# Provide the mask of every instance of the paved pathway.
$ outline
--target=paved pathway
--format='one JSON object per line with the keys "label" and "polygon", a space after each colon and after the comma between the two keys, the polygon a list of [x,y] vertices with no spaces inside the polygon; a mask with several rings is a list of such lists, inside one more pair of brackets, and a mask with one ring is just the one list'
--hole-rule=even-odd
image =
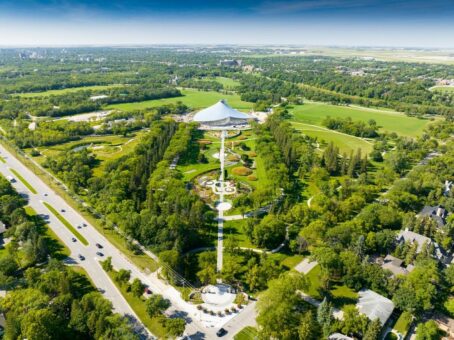
{"label": "paved pathway", "polygon": [[[219,208],[218,213],[218,233],[217,256],[217,271],[220,272],[222,271],[223,263],[223,225],[224,221],[223,210]],[[224,147],[226,132],[224,129],[221,133],[221,145],[219,154],[220,164],[221,165],[219,183],[220,181],[220,187],[219,204],[224,203],[224,176],[225,154],[225,145]]]}
{"label": "paved pathway", "polygon": [[307,274],[308,273],[318,264],[317,261],[311,261],[307,258],[304,258],[301,262],[294,267],[295,270],[301,273]]}

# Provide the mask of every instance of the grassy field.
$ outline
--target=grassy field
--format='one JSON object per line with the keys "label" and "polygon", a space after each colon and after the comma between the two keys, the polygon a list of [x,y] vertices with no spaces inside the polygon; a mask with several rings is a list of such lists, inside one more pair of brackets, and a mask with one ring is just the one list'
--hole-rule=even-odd
{"label": "grassy field", "polygon": [[73,233],[82,244],[87,245],[89,244],[87,240],[78,232],[76,228],[69,223],[55,208],[48,203],[47,202],[43,202],[44,205],[58,218],[61,223]]}
{"label": "grassy field", "polygon": [[358,107],[339,106],[315,102],[312,102],[301,105],[292,106],[289,111],[294,115],[293,120],[297,122],[321,126],[322,120],[328,116],[335,118],[343,118],[350,117],[354,120],[361,120],[366,122],[373,118],[383,131],[395,132],[401,135],[414,137],[420,135],[425,127],[430,121],[407,116],[403,114],[392,111]]}
{"label": "grassy field", "polygon": [[119,290],[127,302],[137,315],[141,322],[156,336],[160,339],[164,339],[167,338],[167,333],[165,329],[160,322],[162,317],[158,317],[150,318],[146,311],[145,299],[142,297],[139,298],[135,296],[130,292],[127,291],[127,285],[120,285],[115,279],[115,271],[106,272]]}
{"label": "grassy field", "polygon": [[222,84],[226,90],[232,89],[240,85],[240,82],[236,80],[230,78],[224,77],[216,77],[212,79]]}
{"label": "grassy field", "polygon": [[37,194],[37,192],[31,184],[27,181],[15,170],[11,168],[10,167],[10,171],[26,186],[33,194]]}
{"label": "grassy field", "polygon": [[116,87],[125,86],[121,84],[116,84],[112,85],[97,85],[93,86],[77,87],[62,89],[55,90],[51,90],[40,92],[33,92],[16,94],[19,95],[17,96],[29,98],[33,97],[46,96],[55,95],[59,95],[72,92],[83,91],[81,90],[88,91],[86,90],[96,91],[108,89],[114,87]]}
{"label": "grassy field", "polygon": [[404,336],[406,335],[411,325],[413,318],[411,314],[407,312],[403,312],[398,319],[395,324],[393,328],[397,331]]}
{"label": "grassy field", "polygon": [[257,337],[258,333],[257,329],[253,327],[249,326],[248,326],[244,328],[234,336],[234,340],[253,340]]}
{"label": "grassy field", "polygon": [[[358,298],[358,294],[354,291],[346,286],[342,284],[335,284],[331,287],[330,291],[332,298],[333,305],[338,308],[341,308],[346,305],[351,304],[355,304]],[[306,277],[310,283],[309,288],[304,292],[315,299],[321,300],[322,298],[319,291],[321,286],[320,277],[321,273],[321,269],[319,265],[316,265],[310,272],[306,274]]]}
{"label": "grassy field", "polygon": [[63,259],[70,256],[70,250],[63,242],[54,232],[37,214],[35,210],[29,206],[25,206],[25,212],[37,223],[42,224],[45,229],[45,236],[49,239],[48,246],[52,255],[58,259]]}
{"label": "grassy field", "polygon": [[130,103],[116,104],[107,106],[106,109],[116,109],[128,111],[129,110],[134,110],[150,108],[180,101],[193,109],[199,109],[207,107],[214,104],[221,99],[226,99],[231,106],[239,110],[247,111],[251,109],[254,104],[247,102],[241,100],[239,95],[233,94],[224,94],[213,91],[200,91],[193,89],[183,89],[182,92],[183,96],[179,97],[161,99]]}
{"label": "grassy field", "polygon": [[[318,142],[322,144],[328,144],[332,142],[338,147],[341,153],[345,152],[350,155],[350,151],[355,151],[359,148],[365,153],[371,152],[373,148],[373,144],[367,140],[335,131],[313,125],[296,122],[292,122],[294,128],[300,131],[304,134],[311,137],[316,137]],[[324,145],[319,146],[323,147]]]}
{"label": "grassy field", "polygon": [[0,157],[0,162],[5,163],[6,163],[6,161],[1,155]]}
{"label": "grassy field", "polygon": [[454,93],[454,86],[435,86],[429,89],[432,91],[441,92]]}
{"label": "grassy field", "polygon": [[224,237],[227,239],[232,238],[236,239],[240,247],[253,248],[257,248],[251,242],[244,232],[244,228],[248,220],[245,219],[241,220],[224,221]]}
{"label": "grassy field", "polygon": [[[133,150],[140,140],[142,135],[146,133],[145,131],[140,131],[126,137],[122,136],[115,136],[109,135],[105,136],[85,137],[80,140],[74,141],[46,147],[41,147],[37,148],[41,154],[41,156],[33,157],[35,161],[39,162],[41,165],[45,161],[46,157],[52,157],[56,156],[62,152],[67,152],[79,146],[90,146],[89,150],[96,155],[96,157],[99,162],[93,170],[95,176],[99,176],[102,175],[106,161],[117,159]],[[30,154],[32,148],[23,150]]]}

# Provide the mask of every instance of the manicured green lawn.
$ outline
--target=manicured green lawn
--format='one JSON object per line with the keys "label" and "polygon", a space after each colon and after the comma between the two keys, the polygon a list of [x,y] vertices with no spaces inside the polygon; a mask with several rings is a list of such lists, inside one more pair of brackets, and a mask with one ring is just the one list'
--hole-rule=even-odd
{"label": "manicured green lawn", "polygon": [[[95,176],[99,176],[103,174],[103,171],[106,161],[118,159],[132,151],[139,142],[145,131],[140,131],[128,136],[107,135],[105,136],[88,136],[78,140],[46,147],[39,147],[38,149],[42,156],[33,157],[33,159],[41,164],[44,162],[46,157],[51,157],[56,156],[62,152],[67,152],[79,146],[90,145],[89,151],[95,154],[99,163],[94,167],[93,171]],[[32,148],[23,150],[30,154]]]}
{"label": "manicured green lawn", "polygon": [[99,90],[103,90],[108,89],[113,87],[117,87],[124,86],[124,85],[119,84],[116,84],[112,85],[97,85],[93,86],[77,87],[62,89],[55,90],[51,90],[40,92],[33,92],[16,94],[19,95],[17,96],[30,98],[33,97],[46,96],[55,95],[59,95],[72,92],[92,90],[92,91]]}
{"label": "manicured green lawn", "polygon": [[77,229],[72,226],[56,209],[48,203],[47,202],[43,202],[44,205],[58,218],[60,222],[72,232],[82,244],[87,245],[89,244],[87,240],[77,231]]}
{"label": "manicured green lawn", "polygon": [[442,92],[453,93],[454,91],[454,86],[435,86],[430,89],[431,91]]}
{"label": "manicured green lawn", "polygon": [[226,99],[229,105],[240,110],[247,111],[251,109],[254,103],[245,102],[241,100],[239,95],[233,94],[224,94],[213,91],[200,91],[193,89],[183,89],[182,92],[183,96],[179,97],[161,99],[130,103],[116,104],[107,106],[107,109],[134,110],[150,108],[180,101],[193,109],[199,109],[207,107],[214,104],[222,99]]}
{"label": "manicured green lawn", "polygon": [[304,256],[302,255],[293,255],[285,258],[281,263],[283,265],[289,269],[291,269],[293,268],[304,259]]}
{"label": "manicured green lawn", "polygon": [[[341,308],[346,305],[351,304],[356,304],[358,298],[358,294],[354,291],[346,286],[342,284],[333,284],[330,291],[332,298],[333,305],[338,308]],[[319,290],[321,287],[321,283],[320,279],[321,273],[321,269],[319,265],[316,265],[306,276],[306,277],[310,283],[309,289],[305,293],[314,298],[320,300],[322,299]]]}
{"label": "manicured green lawn", "polygon": [[240,82],[236,80],[230,78],[224,77],[216,77],[212,79],[222,84],[226,90],[235,88],[236,87],[240,85]]}
{"label": "manicured green lawn", "polygon": [[33,194],[37,194],[37,192],[31,184],[27,181],[15,170],[11,168],[10,167],[10,171],[26,186]]}
{"label": "manicured green lawn", "polygon": [[70,250],[64,243],[47,224],[45,224],[43,220],[39,217],[38,217],[36,212],[31,206],[26,206],[25,209],[27,215],[34,219],[41,219],[35,222],[41,224],[45,227],[45,235],[52,241],[47,245],[51,248],[50,253],[57,258],[61,259],[65,258],[69,256],[71,252]]}
{"label": "manicured green lawn", "polygon": [[398,319],[395,324],[393,328],[397,331],[404,336],[406,335],[411,325],[412,319],[413,319],[411,314],[407,312],[403,312]]}
{"label": "manicured green lawn", "polygon": [[359,147],[363,153],[368,153],[372,151],[373,145],[372,143],[365,140],[357,137],[339,133],[335,131],[330,130],[312,125],[297,122],[293,122],[293,126],[304,134],[308,136],[317,138],[317,142],[321,143],[320,148],[324,148],[328,144],[332,142],[335,146],[339,147],[340,153],[346,152],[348,156],[352,150],[355,152]]}
{"label": "manicured green lawn", "polygon": [[156,317],[152,318],[147,314],[146,309],[145,298],[141,297],[139,298],[135,296],[131,293],[127,291],[127,284],[121,285],[115,280],[115,270],[107,273],[121,293],[127,302],[137,315],[140,320],[151,332],[154,335],[161,339],[167,338],[167,334],[166,330],[162,325],[160,321],[163,317]]}
{"label": "manicured green lawn", "polygon": [[319,265],[317,265],[310,271],[306,274],[306,277],[309,283],[309,288],[304,292],[307,294],[312,297],[316,299],[321,299],[321,294],[320,296],[319,290],[321,286],[320,281],[321,270]]}
{"label": "manicured green lawn", "polygon": [[252,244],[249,239],[244,232],[244,229],[247,223],[247,219],[242,219],[244,220],[240,220],[226,221],[224,223],[224,237],[227,239],[231,238],[235,238],[238,242],[240,247],[258,248]]}
{"label": "manicured green lawn", "polygon": [[253,327],[249,326],[248,326],[244,328],[234,336],[234,340],[253,340],[257,337],[258,333],[257,329]]}
{"label": "manicured green lawn", "polygon": [[430,121],[407,116],[403,114],[385,110],[378,110],[366,108],[356,107],[340,106],[314,102],[310,102],[302,105],[295,105],[289,109],[294,116],[293,121],[321,126],[322,121],[328,116],[335,118],[343,118],[350,117],[354,120],[361,120],[366,122],[373,118],[384,131],[395,132],[401,135],[414,137],[420,135],[425,127]]}

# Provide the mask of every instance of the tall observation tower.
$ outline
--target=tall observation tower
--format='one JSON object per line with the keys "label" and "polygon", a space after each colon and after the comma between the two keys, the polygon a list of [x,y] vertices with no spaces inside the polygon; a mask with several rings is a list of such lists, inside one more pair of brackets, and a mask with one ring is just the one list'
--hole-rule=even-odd
{"label": "tall observation tower", "polygon": [[216,205],[218,212],[218,235],[217,258],[217,271],[221,273],[223,262],[223,218],[224,210],[228,209],[230,205],[224,201],[224,192],[225,187],[224,182],[225,149],[224,144],[225,139],[228,130],[236,130],[243,129],[248,127],[248,121],[252,118],[247,114],[243,113],[234,109],[227,104],[225,100],[220,100],[219,102],[207,108],[200,111],[194,115],[193,120],[200,123],[200,129],[207,130],[216,130],[221,131],[221,145],[219,154],[220,164],[221,165],[218,186],[219,199]]}

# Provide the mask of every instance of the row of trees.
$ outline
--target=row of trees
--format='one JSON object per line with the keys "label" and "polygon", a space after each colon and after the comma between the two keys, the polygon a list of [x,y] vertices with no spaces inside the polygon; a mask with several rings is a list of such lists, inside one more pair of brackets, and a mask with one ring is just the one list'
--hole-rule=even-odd
{"label": "row of trees", "polygon": [[378,128],[377,124],[373,119],[369,120],[367,124],[362,121],[353,121],[350,117],[342,118],[332,118],[328,116],[322,121],[322,125],[326,126],[329,129],[336,130],[341,132],[359,137],[366,138],[374,138],[378,136]]}

